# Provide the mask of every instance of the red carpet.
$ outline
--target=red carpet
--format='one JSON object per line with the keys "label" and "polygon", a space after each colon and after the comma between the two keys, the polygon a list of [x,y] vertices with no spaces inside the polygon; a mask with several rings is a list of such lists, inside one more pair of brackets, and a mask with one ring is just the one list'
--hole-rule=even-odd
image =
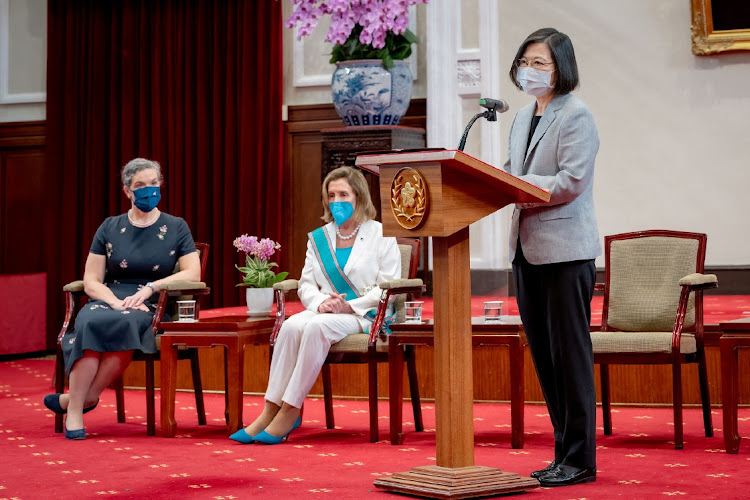
{"label": "red carpet", "polygon": [[[704,295],[704,324],[709,325],[715,325],[722,321],[750,316],[750,295]],[[518,315],[518,308],[514,297],[492,296],[473,296],[471,300],[472,316],[483,316],[483,302],[487,300],[503,300],[503,315]],[[229,307],[209,310],[202,310],[200,314],[201,318],[208,318],[230,314],[242,314],[246,311],[246,307]],[[595,296],[592,301],[592,324],[600,324],[603,299],[603,296]],[[424,298],[423,314],[425,318],[433,318],[433,300],[429,298]],[[303,306],[298,302],[289,302],[286,306],[288,314],[292,314],[301,311]]]}
{"label": "red carpet", "polygon": [[[98,409],[86,415],[88,439],[75,442],[53,432],[53,416],[42,404],[43,395],[51,391],[52,361],[23,360],[0,363],[0,498],[40,498],[81,499],[109,497],[118,498],[177,498],[238,499],[259,497],[344,499],[375,495],[379,498],[405,498],[377,490],[371,483],[377,477],[435,462],[435,432],[408,433],[404,445],[395,447],[385,442],[372,444],[367,441],[368,415],[365,401],[336,401],[337,430],[325,430],[322,400],[308,400],[303,426],[292,434],[290,441],[277,446],[241,445],[228,440],[223,421],[223,395],[207,395],[208,426],[198,426],[191,393],[179,393],[177,406],[178,438],[146,437],[144,395],[138,391],[126,391],[128,423],[116,424],[113,390],[105,393]],[[695,497],[704,498],[747,498],[750,481],[746,472],[750,458],[750,444],[744,441],[737,456],[723,452],[720,411],[714,411],[715,438],[704,438],[699,409],[685,410],[685,450],[673,450],[671,409],[618,408],[613,415],[614,436],[598,435],[598,482],[563,488],[534,490],[524,498],[574,499]],[[476,463],[526,475],[551,458],[553,438],[544,406],[526,406],[526,443],[523,450],[510,449],[510,406],[501,404],[475,404]],[[262,402],[260,398],[245,397],[245,420],[253,418]],[[740,433],[750,438],[750,409],[740,409]],[[424,404],[425,427],[434,428],[434,406]],[[386,402],[380,408],[382,440],[387,437]]]}

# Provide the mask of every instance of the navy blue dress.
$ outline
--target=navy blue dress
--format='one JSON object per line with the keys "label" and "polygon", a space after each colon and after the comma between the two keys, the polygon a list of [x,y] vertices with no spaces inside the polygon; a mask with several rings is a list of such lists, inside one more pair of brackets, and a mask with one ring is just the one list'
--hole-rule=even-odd
{"label": "navy blue dress", "polygon": [[[129,222],[127,214],[107,218],[98,229],[94,237],[90,253],[106,256],[106,268],[104,282],[120,300],[137,292],[139,286],[172,275],[178,258],[196,251],[194,242],[186,222],[180,218],[161,213],[156,223],[144,228],[135,227]],[[90,300],[80,311],[75,321],[74,329],[65,334],[62,341],[66,372],[69,374],[74,363],[82,357],[84,350],[104,352],[139,350],[145,353],[156,353],[156,344],[151,324],[158,295],[154,293],[146,303],[150,312],[131,309],[120,311],[111,309],[107,303],[99,300]]]}

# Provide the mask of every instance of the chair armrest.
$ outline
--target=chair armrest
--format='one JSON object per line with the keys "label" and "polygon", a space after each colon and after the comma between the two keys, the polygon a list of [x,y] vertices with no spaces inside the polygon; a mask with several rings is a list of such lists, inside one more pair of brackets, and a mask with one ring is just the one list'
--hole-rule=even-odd
{"label": "chair armrest", "polygon": [[678,281],[678,284],[683,287],[687,286],[691,291],[709,289],[718,287],[718,279],[716,275],[712,274],[706,274],[694,273],[684,277]]}
{"label": "chair armrest", "polygon": [[[206,288],[206,283],[202,282],[196,282],[184,280],[179,280],[163,284],[165,285],[160,286],[160,291],[164,290],[168,292],[189,291],[194,291]],[[170,295],[174,295],[171,292]]]}
{"label": "chair armrest", "polygon": [[276,306],[276,318],[269,341],[271,347],[273,347],[280,330],[282,324],[285,319],[285,294],[290,291],[298,289],[299,281],[295,279],[287,279],[273,285],[274,293],[274,298]]}
{"label": "chair armrest", "polygon": [[287,292],[289,291],[298,289],[299,281],[295,279],[289,279],[274,284],[273,286],[274,290],[278,290],[283,292]]}
{"label": "chair armrest", "polygon": [[421,279],[398,279],[378,284],[382,291],[381,297],[370,331],[368,347],[374,347],[385,321],[386,312],[391,296],[410,293],[422,293],[426,291],[426,287]]}
{"label": "chair armrest", "polygon": [[65,315],[62,327],[57,338],[57,344],[59,345],[64,335],[68,330],[75,314],[76,304],[76,299],[73,297],[78,297],[85,296],[84,283],[82,280],[77,280],[64,285],[63,289],[65,301]]}
{"label": "chair armrest", "polygon": [[420,279],[398,279],[385,282],[378,285],[381,290],[390,290],[392,294],[403,293],[407,292],[402,292],[396,291],[396,289],[403,288],[408,288],[419,287],[423,286],[423,281]]}
{"label": "chair armrest", "polygon": [[66,284],[63,288],[63,292],[80,293],[84,293],[84,282],[81,280],[77,280]]}
{"label": "chair armrest", "polygon": [[[168,297],[178,297],[184,295],[209,295],[211,290],[204,282],[195,282],[184,280],[179,280],[164,284],[157,293],[159,297],[157,301],[152,322],[152,328],[155,334],[159,333],[161,329],[161,323],[167,303]],[[196,318],[199,310],[196,307]]]}

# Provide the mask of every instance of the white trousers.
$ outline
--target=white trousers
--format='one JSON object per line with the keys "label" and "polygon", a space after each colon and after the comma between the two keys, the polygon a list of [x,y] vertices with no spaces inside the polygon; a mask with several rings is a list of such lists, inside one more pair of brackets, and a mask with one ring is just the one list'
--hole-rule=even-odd
{"label": "white trousers", "polygon": [[361,333],[362,328],[356,316],[351,314],[323,314],[306,310],[286,319],[282,325],[274,347],[270,370],[268,387],[265,396],[266,400],[280,406],[284,402],[299,409],[313,385],[329,352],[330,346],[350,334]]}

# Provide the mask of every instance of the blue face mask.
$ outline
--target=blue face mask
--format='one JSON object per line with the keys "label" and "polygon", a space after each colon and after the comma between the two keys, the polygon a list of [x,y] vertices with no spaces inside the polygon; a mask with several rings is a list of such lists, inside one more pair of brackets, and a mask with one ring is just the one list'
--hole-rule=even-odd
{"label": "blue face mask", "polygon": [[336,224],[340,226],[350,219],[354,211],[353,205],[349,202],[332,202],[329,204],[329,208]]}
{"label": "blue face mask", "polygon": [[134,205],[140,210],[144,212],[150,212],[156,207],[161,198],[159,186],[150,186],[141,188],[132,191],[134,196]]}

